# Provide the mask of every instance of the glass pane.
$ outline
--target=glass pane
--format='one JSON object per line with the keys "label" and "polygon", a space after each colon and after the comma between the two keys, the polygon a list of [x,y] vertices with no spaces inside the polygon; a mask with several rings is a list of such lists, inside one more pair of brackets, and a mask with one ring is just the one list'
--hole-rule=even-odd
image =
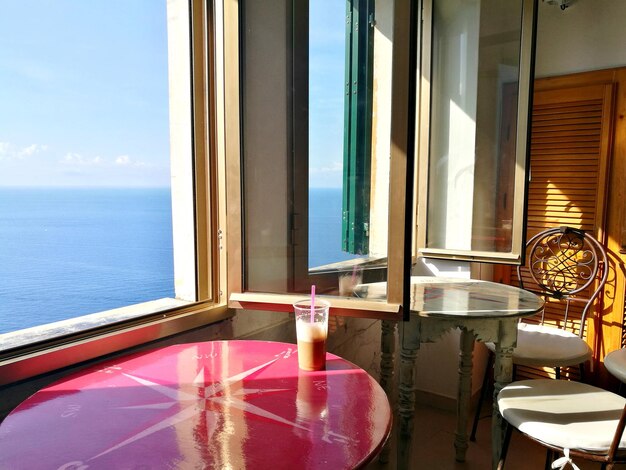
{"label": "glass pane", "polygon": [[167,11],[165,1],[86,1],[56,1],[3,2],[0,18],[0,184],[0,334],[156,299],[174,296],[169,152]]}
{"label": "glass pane", "polygon": [[428,215],[426,248],[507,252],[512,251],[513,203],[515,196],[515,177],[518,81],[520,57],[522,6],[521,0],[506,2],[491,0],[460,2],[456,0],[434,1],[432,62]]}
{"label": "glass pane", "polygon": [[[317,284],[319,293],[331,295],[351,295],[350,285],[363,281],[385,280],[388,225],[392,35],[393,2],[314,0],[303,2],[273,0],[268,4],[243,3],[243,124],[243,183],[245,252],[244,257],[245,289],[249,291],[281,293],[309,291],[311,284]],[[352,216],[352,210],[360,211],[359,235],[368,240],[357,249],[346,249],[347,234],[341,220]],[[353,164],[368,171],[347,169]]]}
{"label": "glass pane", "polygon": [[346,43],[351,37],[346,38],[348,29],[346,22],[346,6],[344,1],[330,0],[312,0],[309,5],[309,200],[309,250],[308,267],[313,268],[358,257],[342,250],[342,209],[344,122],[345,83],[346,65]]}

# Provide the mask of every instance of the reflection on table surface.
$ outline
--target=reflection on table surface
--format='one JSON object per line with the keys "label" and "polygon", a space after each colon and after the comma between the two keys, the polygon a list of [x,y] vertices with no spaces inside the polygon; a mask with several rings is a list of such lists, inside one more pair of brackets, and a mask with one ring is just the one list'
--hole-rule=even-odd
{"label": "reflection on table surface", "polygon": [[[427,276],[411,276],[411,313],[426,317],[439,317],[460,316],[480,318],[487,318],[495,316],[503,316],[511,317],[527,315],[529,311],[538,311],[544,302],[535,295],[527,291],[508,285],[485,281],[455,278],[443,278]],[[354,295],[362,299],[386,301],[387,282],[376,282],[378,283],[361,284],[355,287]]]}

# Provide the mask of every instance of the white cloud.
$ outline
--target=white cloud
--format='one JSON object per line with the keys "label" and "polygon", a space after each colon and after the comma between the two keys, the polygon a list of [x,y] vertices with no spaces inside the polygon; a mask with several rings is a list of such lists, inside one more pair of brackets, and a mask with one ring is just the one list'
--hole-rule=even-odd
{"label": "white cloud", "polygon": [[19,151],[19,155],[22,156],[30,156],[36,153],[38,153],[47,150],[48,146],[44,144],[45,145],[39,144],[32,144],[28,146],[23,148]]}
{"label": "white cloud", "polygon": [[25,147],[19,147],[19,146],[9,142],[0,142],[0,160],[10,161],[11,160],[21,160],[36,154],[47,150],[48,146],[44,144],[32,144]]}
{"label": "white cloud", "polygon": [[65,163],[73,163],[82,161],[82,156],[78,154],[74,153],[68,153],[63,157],[62,162]]}
{"label": "white cloud", "polygon": [[130,156],[126,155],[119,155],[115,160],[115,164],[119,166],[145,167],[149,165],[141,161],[137,161],[132,159]]}
{"label": "white cloud", "polygon": [[118,165],[123,166],[127,166],[131,164],[131,160],[129,156],[127,155],[120,155],[122,156],[118,156],[115,160],[115,164]]}
{"label": "white cloud", "polygon": [[8,153],[10,146],[11,145],[7,142],[0,142],[0,156],[6,155]]}
{"label": "white cloud", "polygon": [[78,165],[82,166],[91,165],[98,165],[103,162],[102,158],[98,156],[91,158],[87,158],[77,153],[69,152],[62,158],[61,163],[68,165]]}
{"label": "white cloud", "polygon": [[335,161],[330,163],[330,165],[319,167],[310,167],[310,174],[326,174],[343,173],[343,163]]}
{"label": "white cloud", "polygon": [[111,168],[116,167],[132,168],[145,167],[149,166],[142,162],[133,160],[133,158],[126,154],[118,156],[114,158],[104,158],[100,156],[91,157],[87,157],[81,154],[74,152],[67,152],[59,162],[67,166],[79,166],[83,167],[88,166],[94,166],[107,167]]}
{"label": "white cloud", "polygon": [[323,166],[311,167],[309,173],[309,183],[311,188],[333,188],[342,187],[343,171],[343,163],[339,161],[333,161],[335,162],[330,162]]}

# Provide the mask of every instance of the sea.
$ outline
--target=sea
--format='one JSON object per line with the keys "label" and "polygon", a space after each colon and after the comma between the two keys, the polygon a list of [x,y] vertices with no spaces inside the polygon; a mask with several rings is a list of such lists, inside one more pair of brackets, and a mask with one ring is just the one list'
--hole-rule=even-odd
{"label": "sea", "polygon": [[[169,188],[96,189],[56,188],[0,188],[0,334],[79,316],[165,297],[174,297],[171,200]],[[310,228],[309,266],[314,267],[355,257],[341,251],[341,188],[312,188],[309,196]]]}

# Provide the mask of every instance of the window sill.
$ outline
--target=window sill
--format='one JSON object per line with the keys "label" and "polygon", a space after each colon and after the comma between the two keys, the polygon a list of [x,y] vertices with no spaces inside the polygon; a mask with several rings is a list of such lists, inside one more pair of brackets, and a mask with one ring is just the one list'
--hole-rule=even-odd
{"label": "window sill", "polygon": [[[352,317],[369,318],[387,320],[398,320],[400,316],[400,305],[392,304],[382,301],[369,301],[351,297],[320,296],[316,297],[330,302],[330,314]],[[302,294],[273,294],[249,292],[242,293],[232,293],[230,297],[230,304],[231,308],[254,310],[266,310],[278,312],[293,312],[293,303],[304,298]]]}
{"label": "window sill", "polygon": [[362,270],[385,269],[387,268],[387,258],[358,258],[309,268],[309,274],[325,274],[330,273],[351,272],[354,268],[358,268]]}
{"label": "window sill", "polygon": [[163,338],[167,336],[209,324],[229,317],[234,314],[228,311],[227,306],[204,303],[192,303],[169,298],[164,298],[127,307],[97,313],[0,335],[0,386],[26,379],[45,373]]}
{"label": "window sill", "polygon": [[157,300],[82,316],[7,333],[0,335],[0,355],[17,348],[21,348],[38,343],[44,342],[93,329],[108,326],[113,324],[138,318],[143,316],[189,305],[191,303],[170,298],[164,298]]}

